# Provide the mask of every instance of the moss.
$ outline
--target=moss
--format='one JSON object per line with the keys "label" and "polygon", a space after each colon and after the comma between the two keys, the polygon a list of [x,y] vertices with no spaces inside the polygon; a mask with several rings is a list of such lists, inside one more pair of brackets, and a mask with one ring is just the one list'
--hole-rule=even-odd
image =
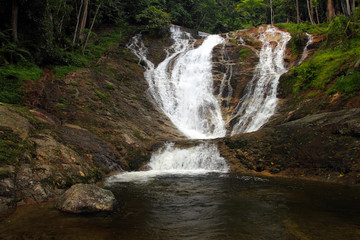
{"label": "moss", "polygon": [[13,165],[15,165],[17,162],[21,157],[26,149],[26,144],[21,140],[17,134],[13,133],[13,131],[9,128],[4,127],[0,127],[0,166]]}
{"label": "moss", "polygon": [[251,52],[250,49],[246,48],[242,48],[244,49],[239,50],[239,61],[241,61],[242,62],[247,60],[250,52]]}
{"label": "moss", "polygon": [[80,68],[77,66],[55,66],[53,69],[55,76],[55,77],[60,78],[62,78],[66,77],[66,76],[69,72],[74,71]]}
{"label": "moss", "polygon": [[110,94],[109,93],[105,93],[107,94],[101,92],[97,90],[94,90],[94,91],[97,97],[98,96],[101,100],[105,100],[109,98]]}
{"label": "moss", "polygon": [[25,97],[24,88],[23,84],[24,80],[31,80],[36,81],[40,79],[43,73],[41,69],[35,65],[30,63],[23,63],[15,65],[13,64],[2,66],[0,68],[0,102],[15,104],[20,104]]}

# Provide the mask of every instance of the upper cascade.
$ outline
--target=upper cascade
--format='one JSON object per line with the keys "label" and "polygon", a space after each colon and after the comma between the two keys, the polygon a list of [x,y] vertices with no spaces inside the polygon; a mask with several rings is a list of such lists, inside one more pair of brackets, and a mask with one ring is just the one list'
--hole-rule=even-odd
{"label": "upper cascade", "polygon": [[[286,46],[291,37],[288,32],[284,32],[272,26],[268,25],[259,28],[257,33],[262,44],[259,54],[259,61],[254,71],[253,77],[248,83],[239,101],[228,101],[227,106],[222,106],[233,109],[228,124],[223,119],[221,105],[221,96],[231,99],[233,94],[232,79],[232,66],[227,69],[219,88],[220,95],[214,96],[214,81],[212,73],[212,53],[215,46],[222,44],[223,48],[223,54],[225,54],[226,41],[231,41],[218,35],[201,34],[203,40],[199,46],[195,48],[196,39],[191,34],[184,31],[179,26],[172,26],[170,30],[173,43],[166,51],[167,56],[157,67],[147,57],[147,49],[140,40],[141,35],[136,35],[128,46],[146,65],[145,77],[149,85],[149,93],[157,104],[184,135],[192,139],[210,139],[224,137],[227,131],[232,135],[255,131],[264,125],[274,113],[277,105],[277,89],[280,76],[287,71],[284,61]],[[240,44],[245,46],[245,41],[240,37]],[[229,106],[230,102],[233,106]]]}
{"label": "upper cascade", "polygon": [[260,28],[260,41],[263,43],[259,55],[259,62],[256,67],[252,79],[247,85],[244,94],[235,108],[232,114],[232,118],[231,122],[234,123],[231,134],[232,135],[243,133],[256,131],[266,123],[274,113],[277,105],[278,100],[276,96],[280,76],[288,71],[284,64],[284,57],[287,44],[291,38],[291,35],[287,32],[281,31],[270,25],[269,26]]}
{"label": "upper cascade", "polygon": [[224,43],[224,39],[217,35],[210,35],[206,37],[204,41],[198,48],[194,48],[193,44],[195,40],[189,33],[184,32],[177,26],[173,26],[170,30],[174,43],[167,51],[167,58],[156,67],[147,58],[145,49],[143,43],[139,44],[139,36],[135,36],[129,47],[136,55],[146,63],[147,69],[145,73],[145,77],[149,85],[149,92],[157,104],[171,120],[177,128],[185,134],[188,138],[195,139],[207,139],[223,137],[226,135],[225,123],[223,120],[219,103],[217,99],[213,94],[212,61],[212,50],[216,45]]}

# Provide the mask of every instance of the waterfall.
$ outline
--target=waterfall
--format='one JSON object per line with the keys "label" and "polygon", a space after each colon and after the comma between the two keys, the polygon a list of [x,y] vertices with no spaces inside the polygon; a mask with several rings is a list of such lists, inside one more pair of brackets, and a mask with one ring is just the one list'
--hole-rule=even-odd
{"label": "waterfall", "polygon": [[[212,35],[201,33],[203,40],[199,47],[194,46],[195,40],[190,33],[182,31],[180,27],[174,26],[170,29],[173,45],[166,50],[167,56],[157,67],[147,57],[148,51],[142,41],[140,34],[134,36],[128,47],[140,60],[145,69],[144,75],[149,85],[149,93],[155,102],[182,133],[190,139],[212,139],[226,136],[225,122],[222,117],[220,103],[222,98],[231,99],[233,92],[231,84],[232,68],[230,58],[225,53],[225,39],[218,35]],[[276,90],[280,75],[287,71],[283,62],[283,58],[287,42],[291,39],[290,34],[278,30],[269,25],[260,35],[260,40],[263,44],[260,54],[260,61],[256,68],[254,76],[246,88],[246,93],[241,99],[232,114],[232,120],[234,124],[231,134],[254,131],[260,128],[274,113],[277,101],[276,96]],[[168,174],[202,174],[212,172],[228,172],[228,167],[218,150],[216,144],[205,142],[189,148],[176,148],[174,143],[168,143],[162,148],[153,154],[148,165],[149,171],[123,173],[109,178],[108,182],[147,180],[159,175]],[[213,95],[214,90],[212,72],[212,52],[214,47],[223,44],[224,55],[222,61],[229,63],[221,83],[218,96]],[[240,37],[240,43],[245,44],[244,40]]]}
{"label": "waterfall", "polygon": [[156,67],[146,57],[147,52],[144,48],[143,43],[139,45],[137,35],[133,40],[129,47],[147,66],[145,77],[149,85],[149,92],[156,103],[164,112],[179,130],[185,134],[188,138],[195,139],[207,139],[223,137],[226,135],[225,123],[222,118],[220,106],[218,100],[213,94],[212,61],[212,51],[215,46],[225,42],[223,38],[217,35],[208,35],[197,49],[193,45],[194,40],[189,33],[185,33],[176,25],[171,28],[171,37],[175,43],[167,51],[168,54],[165,60]]}
{"label": "waterfall", "polygon": [[165,146],[153,154],[148,165],[150,170],[139,172],[129,172],[120,174],[110,177],[107,181],[108,183],[115,182],[142,181],[146,181],[160,175],[167,175],[171,174],[180,175],[193,175],[204,174],[214,172],[226,173],[229,170],[224,158],[221,157],[216,145],[208,143],[203,143],[197,146],[183,149],[174,147],[174,143],[167,143]]}
{"label": "waterfall", "polygon": [[300,60],[298,64],[299,65],[305,60],[308,55],[308,47],[313,41],[313,36],[307,33],[306,34],[308,38],[307,44],[306,45],[304,49]]}
{"label": "waterfall", "polygon": [[259,62],[256,67],[254,75],[252,79],[246,86],[246,92],[237,105],[232,114],[232,122],[234,125],[231,134],[232,135],[245,132],[252,132],[257,130],[268,121],[270,117],[274,114],[277,103],[276,93],[280,76],[287,71],[286,67],[284,65],[283,59],[286,49],[286,45],[291,38],[289,33],[278,30],[272,26],[268,26],[260,35],[260,40],[262,43]]}

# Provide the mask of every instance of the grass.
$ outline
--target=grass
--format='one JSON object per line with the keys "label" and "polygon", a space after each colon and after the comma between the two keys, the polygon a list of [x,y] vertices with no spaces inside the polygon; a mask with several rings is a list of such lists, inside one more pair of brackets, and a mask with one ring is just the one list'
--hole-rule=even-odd
{"label": "grass", "polygon": [[37,66],[31,63],[23,62],[17,65],[13,64],[5,65],[0,67],[0,102],[8,103],[13,104],[20,104],[25,97],[23,82],[25,80],[31,80],[36,81],[40,79],[44,72]]}
{"label": "grass", "polygon": [[303,31],[311,33],[317,33],[326,35],[326,39],[320,48],[307,60],[299,66],[292,69],[290,73],[291,75],[290,79],[294,82],[293,88],[293,92],[296,96],[309,89],[314,90],[326,91],[329,94],[339,92],[344,95],[351,95],[360,90],[359,72],[354,70],[354,65],[360,58],[360,24],[357,20],[349,19],[342,16],[336,18],[328,25],[320,25],[320,27],[315,25],[303,24],[298,25],[294,24],[277,24],[285,28],[294,35],[299,34]]}
{"label": "grass", "polygon": [[74,66],[70,65],[71,66],[55,66],[53,69],[54,73],[56,78],[65,78],[68,73],[72,71],[74,71],[80,68],[78,66]]}
{"label": "grass", "polygon": [[345,95],[352,96],[358,91],[360,91],[360,72],[358,71],[349,71],[344,75],[340,76],[332,87],[328,90],[328,94],[332,94],[338,92],[339,92]]}
{"label": "grass", "polygon": [[[125,29],[115,29],[111,31],[97,35],[98,34],[93,34],[90,42],[83,53],[82,49],[78,49],[71,51],[66,51],[62,53],[62,60],[61,58],[62,65],[50,66],[50,67],[54,72],[56,78],[64,78],[70,72],[82,67],[87,67],[94,63],[94,60],[99,58],[103,53],[109,49],[117,49],[117,44],[121,41],[123,36],[122,32],[131,31],[131,29],[123,28]],[[8,64],[0,67],[0,102],[12,104],[21,104],[26,96],[24,92],[24,80],[30,80],[37,81],[42,77],[43,71],[38,66],[23,59],[22,62],[15,64]]]}
{"label": "grass", "polygon": [[64,78],[69,72],[74,71],[82,67],[86,67],[92,64],[94,59],[100,58],[105,51],[112,48],[116,48],[117,44],[122,40],[123,35],[121,29],[113,29],[115,30],[98,35],[94,33],[92,35],[92,43],[88,44],[85,50],[79,49],[72,51],[65,52],[63,61],[65,65],[52,66],[56,78]]}
{"label": "grass", "polygon": [[[310,59],[299,66],[293,69],[293,74],[295,78],[294,93],[309,89],[313,89],[326,90],[327,84],[334,80],[338,77],[343,75],[342,73],[346,72],[354,66],[356,62],[360,57],[360,40],[352,41],[351,47],[347,49],[340,48],[332,49],[326,49],[317,51]],[[358,77],[358,74],[354,74],[352,78],[350,73],[349,78],[350,79]],[[352,83],[356,80],[351,80]],[[350,90],[346,91],[350,93]]]}

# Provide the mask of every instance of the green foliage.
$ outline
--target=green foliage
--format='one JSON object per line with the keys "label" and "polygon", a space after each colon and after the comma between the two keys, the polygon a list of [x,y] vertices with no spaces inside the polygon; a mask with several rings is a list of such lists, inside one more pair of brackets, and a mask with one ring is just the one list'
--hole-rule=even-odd
{"label": "green foliage", "polygon": [[242,49],[239,51],[239,60],[242,61],[246,61],[248,58],[250,51],[251,53],[250,49],[246,48]]}
{"label": "green foliage", "polygon": [[69,72],[77,70],[80,67],[74,66],[55,66],[53,69],[55,76],[55,77],[60,78],[62,78],[66,77],[66,76]]}
{"label": "green foliage", "polygon": [[328,92],[330,94],[337,92],[339,92],[343,94],[352,96],[354,94],[359,91],[360,91],[360,72],[358,71],[348,71],[346,74],[339,77],[334,85]]}
{"label": "green foliage", "polygon": [[264,4],[263,0],[243,0],[237,5],[236,10],[243,14],[243,17],[247,19],[250,25],[256,26],[257,25],[263,22],[263,13],[262,15],[263,10],[266,6],[266,4]]}
{"label": "green foliage", "polygon": [[26,59],[31,58],[32,58],[31,53],[25,49],[19,46],[19,44],[11,40],[10,31],[6,31],[2,32],[0,30],[0,64],[4,64],[15,63],[22,61],[26,61]]}
{"label": "green foliage", "polygon": [[344,16],[339,16],[334,18],[331,22],[328,27],[327,38],[327,45],[330,47],[336,47],[340,46],[344,48],[350,48],[351,46],[349,39],[350,40],[351,39],[360,38],[360,24],[358,21],[354,21],[351,19],[349,19]]}
{"label": "green foliage", "polygon": [[102,100],[105,100],[109,98],[110,94],[108,93],[103,93],[97,90],[94,90],[95,94]]}
{"label": "green foliage", "polygon": [[154,33],[158,34],[167,31],[170,26],[171,22],[170,17],[168,13],[162,11],[154,6],[150,6],[145,9],[139,14],[136,17],[137,21],[145,25],[145,29],[152,33]]}
{"label": "green foliage", "polygon": [[[352,41],[352,46],[349,50],[345,50],[340,47],[336,49],[326,49],[317,51],[310,59],[299,66],[293,69],[293,73],[296,81],[294,88],[294,92],[298,92],[302,90],[311,89],[317,89],[326,90],[326,85],[336,78],[341,72],[346,71],[351,68],[355,64],[356,60],[360,58],[360,52],[357,50],[360,49],[360,40]],[[340,84],[343,84],[348,81],[341,82],[340,80]],[[354,79],[359,75],[354,74]],[[352,84],[355,81],[351,81]]]}
{"label": "green foliage", "polygon": [[305,33],[316,34],[322,34],[326,33],[327,29],[327,28],[322,25],[313,25],[309,23],[304,23],[299,24],[291,23],[282,23],[274,24],[278,27],[284,29],[290,33],[292,37],[290,41],[291,47],[295,55],[299,54],[303,49],[303,48],[307,41],[307,38]]}
{"label": "green foliage", "polygon": [[43,73],[43,71],[34,64],[26,63],[15,65],[11,64],[0,67],[0,102],[15,104],[20,104],[25,96],[23,90],[23,81],[26,80],[35,80],[35,81],[40,79]]}

